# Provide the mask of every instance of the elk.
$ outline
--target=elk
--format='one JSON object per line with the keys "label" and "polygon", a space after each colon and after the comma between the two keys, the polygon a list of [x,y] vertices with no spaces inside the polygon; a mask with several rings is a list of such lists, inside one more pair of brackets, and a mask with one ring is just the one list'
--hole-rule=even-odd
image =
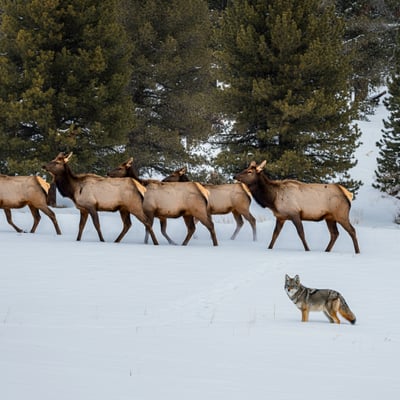
{"label": "elk", "polygon": [[[249,222],[252,228],[253,236],[253,241],[257,241],[256,226],[256,220],[249,210],[251,202],[251,195],[246,186],[242,183],[236,183],[232,184],[219,184],[221,185],[203,184],[203,186],[209,191],[210,213],[213,215],[220,215],[232,213],[236,222],[236,227],[234,232],[231,237],[231,240],[234,240],[244,224],[243,217]],[[173,172],[173,173],[163,180],[165,182],[181,182],[190,181],[186,174],[186,168],[184,167]]]}
{"label": "elk", "polygon": [[268,248],[272,249],[277,238],[286,220],[292,221],[303,244],[305,250],[309,251],[304,232],[302,221],[318,221],[325,220],[330,234],[330,240],[325,250],[327,253],[331,250],[339,234],[337,223],[341,225],[348,233],[352,239],[356,254],[360,252],[355,229],[349,221],[349,214],[351,206],[352,194],[342,186],[338,184],[305,183],[294,180],[271,180],[262,172],[266,164],[265,160],[257,166],[254,161],[250,163],[249,167],[236,175],[235,179],[246,184],[249,188],[254,198],[262,207],[271,209],[276,219],[276,222],[271,241]]}
{"label": "elk", "polygon": [[155,182],[160,182],[159,180],[151,179],[143,179],[139,177],[138,176],[133,166],[133,157],[130,158],[130,159],[111,170],[107,173],[108,178],[109,177],[116,178],[120,178],[129,177],[134,179],[139,182],[144,186],[146,186],[150,183]]}
{"label": "elk", "polygon": [[30,233],[34,233],[41,219],[39,210],[50,218],[58,235],[62,234],[61,233],[55,214],[47,205],[47,196],[50,185],[45,180],[38,176],[14,176],[0,175],[0,208],[4,209],[7,221],[18,233],[24,231],[13,223],[12,218],[11,209],[16,209],[28,206],[31,212],[34,221]]}
{"label": "elk", "polygon": [[80,220],[77,241],[81,240],[82,235],[89,213],[99,237],[100,241],[105,242],[100,227],[98,211],[119,211],[123,224],[123,229],[114,242],[120,242],[132,225],[130,215],[133,214],[139,221],[143,223],[150,234],[155,245],[159,244],[158,243],[148,218],[143,210],[143,197],[145,189],[141,184],[133,179],[114,179],[100,176],[93,174],[74,174],[68,164],[72,155],[72,152],[67,155],[63,153],[59,153],[56,158],[43,166],[44,169],[53,175],[57,188],[62,196],[70,198],[80,212]]}
{"label": "elk", "polygon": [[160,220],[162,234],[164,235],[170,244],[174,244],[166,232],[167,218],[177,218],[182,216],[185,222],[187,229],[187,234],[182,244],[186,246],[195,231],[194,217],[198,220],[209,230],[214,247],[218,245],[213,222],[210,214],[208,205],[209,193],[203,186],[195,182],[187,182],[181,183],[173,182],[169,183],[161,182],[150,182],[146,187],[146,192],[144,196],[143,205],[144,211],[149,218],[152,224],[155,216]]}
{"label": "elk", "polygon": [[[155,180],[140,180],[146,188],[143,203],[143,208],[146,214],[149,218],[152,224],[155,216],[160,220],[161,230],[162,234],[167,240],[169,244],[176,244],[166,232],[167,222],[167,218],[177,218],[182,216],[187,228],[187,234],[182,245],[187,245],[195,231],[194,217],[197,219],[209,230],[214,247],[218,245],[214,227],[210,214],[208,206],[209,198],[209,194],[200,183],[190,182],[186,182],[183,184],[174,182],[166,183]],[[112,170],[108,172],[108,176],[117,178],[128,177],[133,177],[138,178],[132,166],[133,158],[130,159]],[[146,232],[145,242],[147,243],[148,237],[148,232]]]}

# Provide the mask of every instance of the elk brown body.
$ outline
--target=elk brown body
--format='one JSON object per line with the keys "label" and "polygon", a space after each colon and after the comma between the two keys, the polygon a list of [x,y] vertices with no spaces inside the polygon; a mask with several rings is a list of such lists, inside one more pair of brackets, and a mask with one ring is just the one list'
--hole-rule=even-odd
{"label": "elk brown body", "polygon": [[43,179],[37,176],[14,176],[0,175],[0,208],[4,209],[7,221],[18,233],[24,231],[13,223],[12,218],[11,209],[16,209],[28,206],[31,212],[34,221],[30,232],[34,234],[41,218],[39,211],[41,211],[51,219],[57,234],[61,233],[55,214],[47,205],[47,196],[50,185]]}
{"label": "elk brown body", "polygon": [[130,159],[111,170],[107,173],[108,178],[109,177],[116,178],[120,178],[129,177],[134,179],[139,182],[144,186],[146,186],[150,183],[155,182],[160,182],[159,180],[151,179],[143,179],[138,176],[133,166],[133,158],[131,157]]}
{"label": "elk brown body", "polygon": [[271,180],[262,172],[266,164],[265,160],[258,167],[254,161],[248,167],[234,177],[248,186],[254,198],[262,207],[271,209],[276,219],[276,222],[269,248],[271,250],[286,220],[291,220],[294,225],[306,251],[310,250],[305,238],[302,221],[326,221],[330,234],[330,240],[325,250],[329,252],[335,243],[339,234],[337,223],[341,225],[349,234],[353,242],[355,253],[360,252],[355,229],[350,222],[349,215],[351,206],[352,194],[342,186],[338,184],[305,183],[294,180]]}
{"label": "elk brown body", "polygon": [[213,222],[209,211],[208,202],[208,193],[200,184],[192,182],[177,183],[151,182],[146,187],[146,192],[144,196],[143,205],[144,211],[151,221],[156,217],[160,219],[162,233],[172,245],[173,242],[169,237],[166,231],[166,218],[174,218],[183,217],[187,228],[187,234],[182,244],[186,246],[195,231],[194,217],[198,220],[209,230],[214,247],[218,245]]}
{"label": "elk brown body", "polygon": [[[182,245],[187,245],[195,231],[194,217],[197,219],[209,230],[214,247],[218,245],[213,222],[210,214],[209,205],[209,192],[201,185],[194,182],[184,182],[183,184],[174,182],[167,183],[154,180],[140,180],[146,187],[143,203],[143,207],[144,211],[149,218],[152,224],[156,216],[160,221],[162,235],[167,239],[169,244],[176,244],[169,236],[166,230],[168,218],[174,218],[183,217],[187,230],[187,234]],[[134,177],[138,178],[132,166],[133,158],[132,158],[110,171],[107,176],[114,177]],[[148,234],[146,231],[145,242],[148,242]]]}
{"label": "elk brown body", "polygon": [[[251,195],[245,184],[240,183],[235,183],[231,184],[221,184],[217,185],[209,184],[202,184],[209,192],[209,197],[210,213],[213,215],[222,215],[232,213],[236,223],[236,227],[234,232],[231,237],[231,241],[235,239],[244,224],[243,217],[250,223],[253,234],[253,240],[257,241],[256,224],[256,218],[250,213]],[[166,182],[181,182],[190,181],[186,174],[186,168],[182,168],[175,171],[162,181]]]}
{"label": "elk brown body", "polygon": [[143,196],[145,189],[141,184],[133,179],[115,179],[103,177],[93,174],[74,174],[71,170],[68,163],[73,153],[66,155],[60,152],[55,159],[42,167],[53,175],[57,187],[62,196],[70,198],[80,212],[80,219],[77,240],[81,240],[82,234],[84,228],[89,214],[90,214],[99,237],[100,241],[104,241],[100,227],[98,211],[119,211],[123,224],[123,229],[114,242],[118,242],[123,238],[132,225],[130,215],[131,214],[137,217],[139,221],[145,225],[151,236],[154,244],[159,244],[153,231],[148,218],[143,210]]}

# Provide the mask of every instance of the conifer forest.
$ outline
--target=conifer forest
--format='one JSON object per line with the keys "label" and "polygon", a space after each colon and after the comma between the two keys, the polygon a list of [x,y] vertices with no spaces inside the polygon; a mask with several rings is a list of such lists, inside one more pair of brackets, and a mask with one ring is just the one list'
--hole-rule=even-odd
{"label": "conifer forest", "polygon": [[166,176],[172,171],[185,166],[191,179],[212,183],[228,182],[252,160],[267,162],[266,172],[273,179],[293,178],[308,182],[339,182],[356,192],[362,182],[353,180],[348,171],[358,162],[354,156],[360,137],[357,121],[369,118],[378,102],[383,101],[389,112],[383,138],[376,144],[380,149],[375,187],[395,197],[400,197],[400,6],[398,0],[235,0],[215,1],[193,0],[39,0],[0,0],[0,173],[10,175],[45,175],[42,165],[60,152],[74,152],[73,170],[104,175],[111,168],[131,158],[138,176]]}

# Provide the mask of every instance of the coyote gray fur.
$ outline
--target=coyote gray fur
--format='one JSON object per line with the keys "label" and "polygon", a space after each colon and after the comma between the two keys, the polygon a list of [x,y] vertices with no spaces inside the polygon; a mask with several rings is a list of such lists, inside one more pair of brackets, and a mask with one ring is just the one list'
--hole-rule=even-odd
{"label": "coyote gray fur", "polygon": [[302,315],[302,321],[307,322],[309,318],[309,311],[322,311],[331,323],[340,323],[337,313],[338,312],[353,325],[356,321],[356,317],[350,309],[342,295],[337,291],[329,289],[314,289],[303,286],[298,275],[293,278],[289,277],[286,273],[285,280],[285,290],[288,296],[301,311]]}

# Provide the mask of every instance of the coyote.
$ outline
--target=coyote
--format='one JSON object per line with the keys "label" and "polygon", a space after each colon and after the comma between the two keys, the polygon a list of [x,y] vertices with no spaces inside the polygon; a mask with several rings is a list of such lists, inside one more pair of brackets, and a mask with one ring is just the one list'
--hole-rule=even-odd
{"label": "coyote", "polygon": [[302,315],[302,321],[307,323],[310,311],[323,311],[326,316],[331,323],[341,323],[336,313],[338,312],[353,325],[356,321],[356,317],[350,309],[342,295],[337,291],[329,289],[314,289],[305,287],[300,283],[300,279],[297,274],[293,279],[286,274],[285,279],[285,290],[288,296],[301,311]]}

